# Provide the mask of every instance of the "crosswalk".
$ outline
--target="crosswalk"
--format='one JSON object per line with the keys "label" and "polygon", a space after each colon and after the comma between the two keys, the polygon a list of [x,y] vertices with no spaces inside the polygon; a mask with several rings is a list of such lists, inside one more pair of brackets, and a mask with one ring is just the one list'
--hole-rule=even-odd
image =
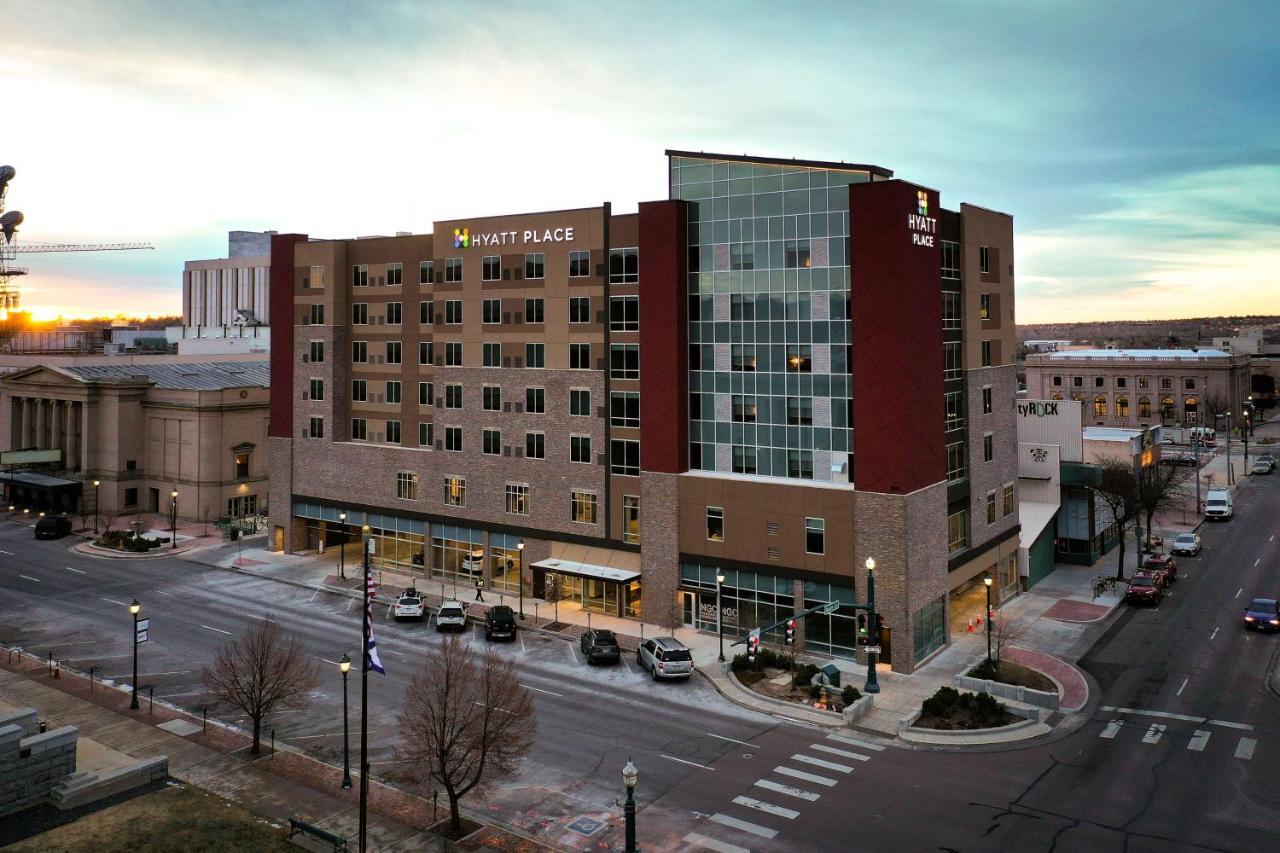
{"label": "crosswalk", "polygon": [[[1098,732],[1098,738],[1109,740],[1123,739],[1126,732],[1130,738],[1141,732],[1140,742],[1145,745],[1155,745],[1165,742],[1171,742],[1191,752],[1204,753],[1209,747],[1215,732],[1208,729],[1194,728],[1189,733],[1180,729],[1170,731],[1170,724],[1139,722],[1120,717],[1107,720]],[[1233,756],[1241,760],[1252,760],[1258,739],[1240,735],[1234,735],[1236,740]],[[1218,732],[1218,741],[1227,740],[1229,744],[1233,735]],[[1242,730],[1243,724],[1228,727]],[[1220,725],[1222,721],[1210,721]]]}
{"label": "crosswalk", "polygon": [[683,837],[688,850],[707,850],[716,853],[750,853],[751,839],[773,840],[789,821],[799,818],[807,804],[814,804],[843,780],[849,778],[859,764],[870,761],[876,753],[885,750],[884,745],[839,733],[831,733],[821,742],[811,744],[802,751],[793,754],[763,777],[754,781],[750,790],[733,798],[731,805],[736,808],[710,814],[701,832],[690,832]]}

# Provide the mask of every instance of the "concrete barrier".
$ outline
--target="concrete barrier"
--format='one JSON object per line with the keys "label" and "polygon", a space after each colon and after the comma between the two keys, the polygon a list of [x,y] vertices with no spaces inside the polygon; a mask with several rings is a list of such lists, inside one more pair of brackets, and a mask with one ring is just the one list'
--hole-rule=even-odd
{"label": "concrete barrier", "polygon": [[874,706],[874,694],[864,694],[852,704],[843,708],[841,712],[847,727],[854,727],[857,721],[867,714]]}
{"label": "concrete barrier", "polygon": [[985,692],[994,696],[1053,711],[1058,709],[1060,700],[1059,692],[1040,691],[1017,685],[1012,685],[990,680],[980,679],[964,675],[955,675],[953,679],[953,686],[976,693]]}

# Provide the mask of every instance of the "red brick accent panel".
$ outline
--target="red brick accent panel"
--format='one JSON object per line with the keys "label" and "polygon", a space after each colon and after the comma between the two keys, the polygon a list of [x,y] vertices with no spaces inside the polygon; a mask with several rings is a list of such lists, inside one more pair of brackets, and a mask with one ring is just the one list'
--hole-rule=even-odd
{"label": "red brick accent panel", "polygon": [[[307,240],[307,234],[276,234],[271,237],[269,288],[271,343],[271,359],[270,368],[271,398],[269,422],[269,436],[285,438],[293,437],[293,402],[295,398],[293,385],[294,335],[294,245]],[[334,282],[339,280],[335,273]]]}
{"label": "red brick accent panel", "polygon": [[943,360],[940,279],[939,193],[907,182],[895,180],[850,185],[850,242],[854,451],[854,478],[859,491],[905,494],[945,479]]}
{"label": "red brick accent panel", "polygon": [[687,470],[688,418],[687,273],[687,202],[671,200],[639,203],[639,265],[641,282],[640,323],[641,458],[643,470],[667,473],[681,473]]}

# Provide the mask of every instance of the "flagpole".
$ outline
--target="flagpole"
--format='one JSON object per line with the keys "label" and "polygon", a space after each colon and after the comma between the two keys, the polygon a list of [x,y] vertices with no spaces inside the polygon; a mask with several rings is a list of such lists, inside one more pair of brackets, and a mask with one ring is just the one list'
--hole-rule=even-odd
{"label": "flagpole", "polygon": [[369,767],[367,746],[368,734],[367,718],[368,700],[368,676],[370,668],[370,658],[369,643],[371,633],[369,591],[370,579],[370,569],[369,552],[371,543],[369,526],[365,524],[362,531],[363,561],[363,576],[362,645],[361,726],[360,739],[360,778],[358,847],[359,853],[366,853],[368,778]]}

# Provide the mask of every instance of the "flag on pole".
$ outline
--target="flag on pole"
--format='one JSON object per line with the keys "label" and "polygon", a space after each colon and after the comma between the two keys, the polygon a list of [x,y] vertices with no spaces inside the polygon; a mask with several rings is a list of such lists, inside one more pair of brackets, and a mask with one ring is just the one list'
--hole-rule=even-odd
{"label": "flag on pole", "polygon": [[380,661],[376,648],[376,641],[373,631],[373,615],[372,608],[377,589],[371,570],[366,570],[366,577],[367,605],[365,615],[365,619],[368,626],[368,634],[366,654],[367,658],[367,668],[374,671],[385,675],[385,671]]}

